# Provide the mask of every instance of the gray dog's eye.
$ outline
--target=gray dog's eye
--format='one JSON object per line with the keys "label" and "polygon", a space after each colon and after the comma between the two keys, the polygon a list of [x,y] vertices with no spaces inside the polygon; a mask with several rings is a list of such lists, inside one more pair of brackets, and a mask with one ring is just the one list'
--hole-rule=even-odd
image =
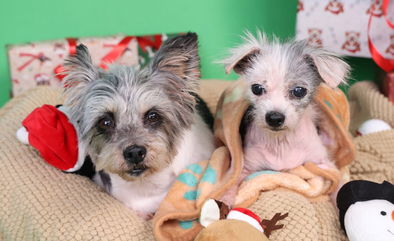
{"label": "gray dog's eye", "polygon": [[259,96],[265,93],[266,92],[263,86],[259,84],[253,84],[251,87],[252,93],[258,96]]}
{"label": "gray dog's eye", "polygon": [[111,129],[115,127],[115,123],[112,116],[108,114],[104,116],[99,120],[97,125],[100,131],[105,131]]}
{"label": "gray dog's eye", "polygon": [[302,98],[307,94],[307,90],[306,88],[297,86],[298,87],[293,88],[295,89],[290,90],[291,95],[292,95],[297,98]]}
{"label": "gray dog's eye", "polygon": [[158,112],[154,110],[150,110],[145,114],[144,119],[144,123],[148,125],[154,127],[156,127],[161,124],[162,118]]}

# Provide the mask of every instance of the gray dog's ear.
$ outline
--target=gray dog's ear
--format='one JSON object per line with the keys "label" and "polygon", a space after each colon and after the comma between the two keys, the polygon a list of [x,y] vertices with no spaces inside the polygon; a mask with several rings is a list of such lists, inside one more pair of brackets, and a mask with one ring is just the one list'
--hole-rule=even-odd
{"label": "gray dog's ear", "polygon": [[350,70],[350,66],[337,55],[331,52],[320,49],[310,47],[309,51],[307,50],[308,53],[303,57],[306,59],[311,59],[316,67],[317,70],[322,79],[326,84],[332,88],[335,88],[342,83],[346,83]]}
{"label": "gray dog's ear", "polygon": [[252,67],[253,63],[257,57],[261,54],[263,45],[266,44],[267,40],[265,35],[258,31],[257,34],[257,38],[253,36],[254,35],[247,30],[244,37],[244,43],[237,47],[230,50],[230,57],[218,62],[225,65],[225,70],[227,74],[233,70],[238,74],[245,74],[248,69]]}
{"label": "gray dog's ear", "polygon": [[193,33],[186,33],[188,34],[175,37],[166,41],[157,52],[152,60],[150,67],[152,71],[158,71],[171,73],[175,75],[181,79],[185,80],[189,82],[196,82],[200,77],[200,59],[198,53],[198,41],[197,34]]}
{"label": "gray dog's ear", "polygon": [[93,65],[91,57],[86,46],[81,44],[76,47],[76,54],[72,55],[66,60],[64,65],[66,69],[65,85],[69,87],[73,87],[77,85],[83,85],[88,83],[98,78],[99,74],[97,67]]}
{"label": "gray dog's ear", "polygon": [[77,103],[84,94],[84,91],[87,84],[99,78],[99,71],[97,67],[93,65],[92,60],[88,51],[87,47],[81,44],[76,47],[76,53],[68,58],[65,62],[66,76],[64,79],[64,94],[66,97],[66,105],[72,105]]}

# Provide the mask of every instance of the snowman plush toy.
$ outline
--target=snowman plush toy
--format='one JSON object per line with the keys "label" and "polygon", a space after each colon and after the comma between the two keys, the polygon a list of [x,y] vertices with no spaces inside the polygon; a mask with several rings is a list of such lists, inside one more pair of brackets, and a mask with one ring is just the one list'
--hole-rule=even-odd
{"label": "snowman plush toy", "polygon": [[356,180],[345,184],[340,190],[337,197],[337,205],[339,209],[339,213],[341,226],[345,231],[350,241],[394,241],[394,185],[385,181],[380,184],[363,180]]}

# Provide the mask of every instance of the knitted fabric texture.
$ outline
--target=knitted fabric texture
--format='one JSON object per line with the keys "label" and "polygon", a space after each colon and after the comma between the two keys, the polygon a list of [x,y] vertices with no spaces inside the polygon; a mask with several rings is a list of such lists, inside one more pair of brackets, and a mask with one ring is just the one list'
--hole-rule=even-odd
{"label": "knitted fabric texture", "polygon": [[378,87],[372,82],[366,81],[355,83],[349,90],[349,100],[351,107],[351,122],[350,129],[354,132],[365,121],[371,119],[380,119],[388,123],[393,129],[374,133],[354,138],[354,142],[358,151],[356,157],[356,161],[350,166],[351,176],[352,180],[364,179],[380,183],[385,180],[394,183],[394,106],[389,100],[378,91]]}
{"label": "knitted fabric texture", "polygon": [[[21,121],[35,108],[44,104],[58,104],[62,103],[59,93],[51,89],[42,87],[13,99],[0,110],[0,126],[1,130],[0,141],[0,176],[0,240],[154,240],[150,222],[143,221],[118,201],[99,189],[95,184],[86,178],[71,174],[65,174],[45,163],[39,156],[34,148],[22,145],[15,137],[15,132],[21,125]],[[326,241],[348,240],[340,228],[336,210],[331,201],[325,198],[311,202],[302,195],[288,190],[278,189],[261,193],[257,201],[248,207],[261,218],[270,219],[276,212],[289,213],[289,217],[281,221],[285,228],[273,232],[270,241],[291,241],[295,240]],[[357,150],[356,159],[351,165],[351,179],[361,178],[379,182],[384,179],[394,183],[394,130],[354,138]],[[351,86],[349,93],[352,117],[357,119],[359,110],[354,111],[355,105],[362,105],[365,112],[370,114],[360,120],[379,118],[391,124],[394,124],[394,105],[388,105],[386,99],[378,93],[377,88],[371,89],[369,83]],[[216,112],[216,104],[221,93],[231,83],[230,81],[202,81],[201,90],[201,97],[206,100],[212,112]],[[351,121],[351,128],[356,129],[358,125]],[[353,93],[358,93],[358,98],[354,97]]]}

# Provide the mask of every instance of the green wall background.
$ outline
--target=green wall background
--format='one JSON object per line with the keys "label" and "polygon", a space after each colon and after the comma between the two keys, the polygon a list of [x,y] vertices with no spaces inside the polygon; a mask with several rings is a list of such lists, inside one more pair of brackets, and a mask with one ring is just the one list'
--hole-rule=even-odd
{"label": "green wall background", "polygon": [[[212,63],[225,55],[227,49],[240,42],[239,36],[246,28],[254,31],[257,27],[270,34],[274,34],[282,38],[293,37],[295,32],[296,5],[298,0],[180,0],[144,0],[140,1],[124,0],[70,0],[66,1],[46,0],[1,0],[0,5],[0,107],[8,100],[11,86],[6,53],[6,45],[28,42],[69,37],[96,36],[102,36],[122,33],[133,35],[194,31],[198,33],[200,40],[200,53],[202,61],[202,77],[232,80],[237,78],[235,74],[225,75],[222,66]],[[355,68],[354,79],[372,79],[376,68],[370,59],[350,58],[351,65]]]}

